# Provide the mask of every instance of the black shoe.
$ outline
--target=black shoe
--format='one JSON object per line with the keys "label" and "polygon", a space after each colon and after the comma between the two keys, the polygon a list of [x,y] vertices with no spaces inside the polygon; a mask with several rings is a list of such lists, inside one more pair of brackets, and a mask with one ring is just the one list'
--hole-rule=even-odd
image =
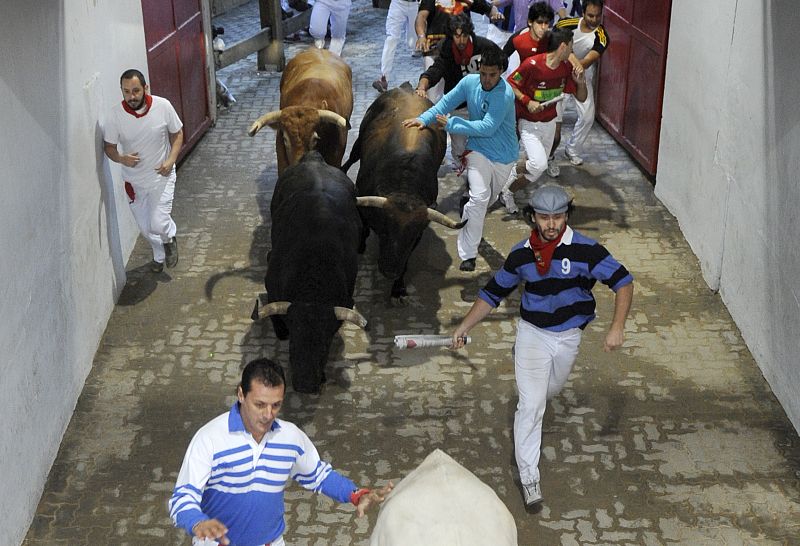
{"label": "black shoe", "polygon": [[176,266],[178,262],[179,255],[178,254],[178,247],[176,237],[172,237],[172,238],[169,242],[164,244],[165,256],[165,264],[167,268],[172,268]]}
{"label": "black shoe", "polygon": [[164,264],[153,260],[148,265],[151,272],[155,273],[159,273],[163,272],[164,266]]}
{"label": "black shoe", "polygon": [[383,74],[380,79],[376,80],[372,83],[372,87],[380,93],[385,93],[388,89],[388,84],[386,79]]}
{"label": "black shoe", "polygon": [[459,268],[462,271],[474,271],[476,267],[476,258],[467,259],[462,261]]}

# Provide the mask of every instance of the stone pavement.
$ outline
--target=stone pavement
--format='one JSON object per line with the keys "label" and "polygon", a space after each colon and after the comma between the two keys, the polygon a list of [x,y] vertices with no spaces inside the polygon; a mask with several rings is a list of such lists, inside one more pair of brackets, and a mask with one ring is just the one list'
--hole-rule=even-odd
{"label": "stone pavement", "polygon": [[[705,286],[697,263],[675,221],[653,195],[652,185],[600,127],[592,131],[586,165],[575,169],[564,162],[559,182],[574,189],[577,208],[570,223],[605,244],[636,276],[636,291],[624,349],[610,355],[602,352],[602,339],[613,309],[610,290],[597,286],[599,318],[586,330],[580,355],[568,384],[545,414],[542,464],[544,502],[538,511],[525,511],[516,481],[511,430],[516,398],[511,356],[519,298],[518,293],[473,331],[474,344],[458,354],[443,348],[397,352],[391,340],[396,333],[449,333],[512,245],[530,229],[521,219],[494,207],[489,216],[476,272],[459,273],[454,233],[438,225],[430,226],[409,265],[410,306],[398,309],[388,306],[389,282],[377,273],[374,239],[360,263],[355,305],[372,323],[369,333],[345,325],[332,350],[326,390],[319,396],[288,394],[283,416],[304,428],[327,460],[362,484],[372,486],[402,478],[436,447],[444,450],[494,488],[516,518],[520,544],[800,544],[800,441],[757,367],[719,297]],[[273,133],[268,130],[250,139],[245,130],[258,115],[277,107],[279,73],[257,73],[253,55],[221,73],[237,99],[180,167],[174,215],[178,223],[181,257],[177,268],[161,275],[147,273],[148,247],[140,240],[129,263],[129,281],[112,316],[45,489],[24,545],[135,545],[188,544],[189,540],[171,525],[166,507],[186,446],[196,429],[231,405],[241,364],[260,354],[287,363],[288,343],[277,341],[267,322],[257,325],[248,318],[255,298],[262,289],[270,232],[268,204],[276,176]],[[352,509],[292,485],[287,492],[288,545],[366,545],[376,514],[357,520]],[[355,107],[351,143],[367,106],[377,96],[370,83],[378,76],[385,14],[366,0],[355,0],[343,56],[354,68]],[[258,23],[256,1],[214,22],[224,24],[229,45]],[[440,210],[455,218],[462,185],[445,166],[441,169]],[[395,84],[418,77],[420,63],[401,45],[397,52]],[[290,57],[311,41],[307,38],[288,47]]]}

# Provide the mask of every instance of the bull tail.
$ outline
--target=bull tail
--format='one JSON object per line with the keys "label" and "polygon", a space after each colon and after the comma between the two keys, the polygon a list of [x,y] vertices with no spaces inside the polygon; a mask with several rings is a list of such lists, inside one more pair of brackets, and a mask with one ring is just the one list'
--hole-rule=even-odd
{"label": "bull tail", "polygon": [[361,157],[360,134],[353,145],[350,156],[344,165],[342,165],[341,170],[346,174],[350,167],[355,163],[360,161]]}

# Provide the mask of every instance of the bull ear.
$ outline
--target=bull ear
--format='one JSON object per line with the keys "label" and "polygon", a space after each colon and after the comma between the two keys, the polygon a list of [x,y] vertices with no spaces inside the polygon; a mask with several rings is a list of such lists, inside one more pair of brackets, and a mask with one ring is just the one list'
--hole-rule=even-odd
{"label": "bull ear", "polygon": [[452,229],[460,229],[466,224],[467,220],[463,220],[462,222],[457,222],[451,219],[442,213],[431,208],[428,208],[427,211],[429,220],[440,224]]}
{"label": "bull ear", "polygon": [[367,207],[384,208],[389,200],[385,197],[377,196],[361,196],[357,198],[357,206]]}
{"label": "bull ear", "polygon": [[363,329],[366,330],[368,322],[362,315],[353,309],[337,306],[333,307],[335,316],[338,320],[350,322]]}

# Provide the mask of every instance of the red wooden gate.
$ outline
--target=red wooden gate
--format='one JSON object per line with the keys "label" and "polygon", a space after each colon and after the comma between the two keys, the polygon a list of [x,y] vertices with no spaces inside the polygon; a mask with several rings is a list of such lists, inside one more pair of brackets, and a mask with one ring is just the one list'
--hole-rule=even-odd
{"label": "red wooden gate", "polygon": [[605,0],[603,23],[608,32],[611,43],[602,58],[599,75],[597,106],[597,113],[599,121],[621,145],[626,148],[649,174],[655,175],[657,163],[671,5],[671,0]]}
{"label": "red wooden gate", "polygon": [[151,92],[170,100],[184,124],[185,143],[181,156],[188,152],[210,126],[211,119],[209,114],[205,42],[200,0],[142,0],[142,6]]}

